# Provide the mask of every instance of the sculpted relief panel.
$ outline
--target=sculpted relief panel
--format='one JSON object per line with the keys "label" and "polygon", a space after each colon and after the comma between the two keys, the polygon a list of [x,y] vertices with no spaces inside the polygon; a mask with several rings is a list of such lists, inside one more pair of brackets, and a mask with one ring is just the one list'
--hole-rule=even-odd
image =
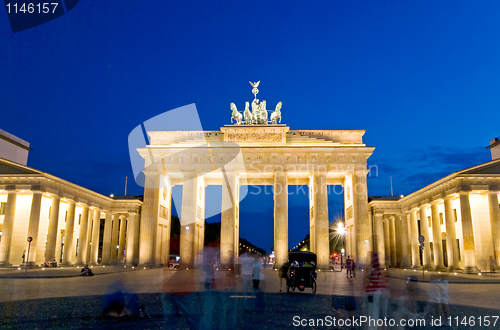
{"label": "sculpted relief panel", "polygon": [[282,142],[283,137],[281,133],[263,133],[254,132],[250,133],[228,133],[228,141],[233,142],[258,143],[275,143]]}

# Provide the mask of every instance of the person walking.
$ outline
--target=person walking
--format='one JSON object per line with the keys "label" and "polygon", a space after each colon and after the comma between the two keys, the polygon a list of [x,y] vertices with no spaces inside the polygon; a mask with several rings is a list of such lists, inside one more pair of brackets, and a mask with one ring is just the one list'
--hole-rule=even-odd
{"label": "person walking", "polygon": [[346,277],[349,278],[353,278],[352,272],[353,260],[348,255],[346,262]]}

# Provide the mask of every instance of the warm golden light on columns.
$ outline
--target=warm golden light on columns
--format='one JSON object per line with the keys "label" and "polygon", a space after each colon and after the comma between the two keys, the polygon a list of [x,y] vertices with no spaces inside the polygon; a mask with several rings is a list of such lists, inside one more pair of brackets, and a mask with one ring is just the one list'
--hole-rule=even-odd
{"label": "warm golden light on columns", "polygon": [[439,215],[439,208],[438,203],[439,202],[435,201],[431,203],[431,215],[433,238],[433,246],[434,260],[435,270],[442,271],[447,270],[444,266],[443,254],[442,241],[441,227]]}
{"label": "warm golden light on columns", "polygon": [[410,212],[410,242],[412,257],[412,267],[415,268],[419,268],[421,263],[420,260],[420,255],[419,244],[418,237],[419,239],[418,230],[418,226],[417,213],[418,209],[412,209]]}
{"label": "warm golden light on columns", "polygon": [[194,262],[194,243],[196,227],[196,198],[197,192],[196,190],[197,186],[196,173],[192,172],[185,172],[184,174],[182,198],[182,207],[180,223],[181,223],[180,238],[180,261],[182,266],[187,267],[192,266]]}
{"label": "warm golden light on columns", "polygon": [[[38,239],[40,216],[42,197],[42,191],[33,191],[33,196],[32,200],[30,216],[28,228],[28,237],[32,237],[32,241],[31,244],[29,257],[28,264],[29,267],[36,267],[36,259]],[[28,251],[28,245],[25,250]]]}
{"label": "warm golden light on columns", "polygon": [[354,236],[357,244],[356,247],[356,251],[355,255],[359,265],[367,265],[371,262],[371,258],[369,256],[369,252],[371,248],[370,240],[372,231],[371,224],[368,217],[368,200],[367,181],[366,176],[368,172],[365,168],[364,170],[358,170],[354,172],[352,178],[353,188],[354,232],[355,230]]}
{"label": "warm golden light on columns", "polygon": [[120,216],[119,241],[118,245],[119,245],[117,258],[119,263],[122,263],[124,258],[125,252],[124,253],[125,248],[126,234],[126,227],[127,220],[126,216],[122,215],[123,216]]}
{"label": "warm golden light on columns", "polygon": [[89,210],[89,206],[83,203],[82,210],[79,237],[79,248],[77,257],[77,261],[76,265],[80,266],[84,266],[86,264],[87,246],[88,226]]}
{"label": "warm golden light on columns", "polygon": [[455,270],[459,269],[459,263],[458,254],[459,256],[458,246],[456,243],[456,229],[454,216],[453,212],[452,197],[448,196],[444,198],[445,219],[446,231],[446,239],[448,262],[448,266],[449,270]]}
{"label": "warm golden light on columns", "polygon": [[402,268],[406,268],[410,267],[411,263],[411,249],[408,238],[409,238],[408,217],[408,212],[403,212],[400,219],[401,223],[401,254],[402,262],[401,266]]}
{"label": "warm golden light on columns", "polygon": [[420,208],[420,223],[421,235],[423,235],[425,239],[424,245],[423,256],[423,264],[424,268],[428,269],[432,269],[431,259],[430,244],[429,227],[427,207],[426,205],[421,205]]}
{"label": "warm golden light on columns", "polygon": [[391,266],[396,268],[397,264],[397,260],[396,239],[395,220],[395,216],[390,216],[388,224],[389,224],[390,246],[390,250]]}
{"label": "warm golden light on columns", "polygon": [[477,268],[475,252],[474,233],[473,228],[471,211],[469,197],[469,193],[465,191],[459,192],[460,200],[460,208],[462,223],[462,227],[465,261],[465,267],[464,272],[478,272]]}
{"label": "warm golden light on columns", "polygon": [[288,260],[288,184],[287,171],[274,171],[274,249],[276,261],[274,266],[279,267]]}
{"label": "warm golden light on columns", "polygon": [[118,246],[119,230],[120,216],[117,214],[113,214],[112,217],[112,227],[111,240],[110,257],[110,261],[111,263],[115,263],[117,262],[118,254]]}
{"label": "warm golden light on columns", "polygon": [[90,257],[89,263],[92,265],[98,265],[98,254],[99,248],[100,226],[100,218],[101,212],[99,208],[95,208],[94,211],[93,222],[92,237],[92,241]]}
{"label": "warm golden light on columns", "polygon": [[[137,245],[138,233],[138,214],[135,212],[130,212],[127,226],[126,255],[126,263],[131,266],[137,264],[137,259],[135,246]],[[167,228],[170,229],[170,227]]]}
{"label": "warm golden light on columns", "polygon": [[488,191],[489,209],[490,219],[493,244],[493,256],[495,259],[497,267],[500,263],[500,210],[498,196],[498,190],[492,190],[491,187],[489,193]]}
{"label": "warm golden light on columns", "polygon": [[374,219],[375,238],[375,242],[376,252],[378,252],[379,260],[379,262],[381,266],[385,266],[385,246],[383,217],[383,213],[381,212],[375,212]]}
{"label": "warm golden light on columns", "polygon": [[239,189],[237,173],[232,172],[226,172],[225,178],[223,178],[222,187],[221,216],[221,230],[220,243],[221,265],[228,265],[238,257],[238,250],[235,250],[235,245],[236,215],[236,211],[237,189]]}
{"label": "warm golden light on columns", "polygon": [[69,207],[68,205],[68,211],[66,223],[65,236],[64,243],[63,260],[61,264],[63,266],[68,266],[72,265],[73,247],[74,228],[75,216],[75,210],[76,204],[74,200],[68,200]]}
{"label": "warm golden light on columns", "polygon": [[390,231],[389,220],[387,216],[384,216],[383,220],[384,240],[385,260],[385,265],[388,266],[393,266],[391,262],[391,256]]}
{"label": "warm golden light on columns", "polygon": [[52,201],[50,211],[48,231],[46,252],[45,259],[51,261],[55,258],[55,252],[57,239],[58,225],[59,213],[60,201],[60,197],[56,195],[52,195]]}
{"label": "warm golden light on columns", "polygon": [[[315,193],[315,229],[316,243],[317,265],[320,269],[329,269],[329,229],[328,206],[328,190],[326,172],[315,172],[315,182],[316,186]],[[288,199],[287,204],[288,206]]]}
{"label": "warm golden light on columns", "polygon": [[8,194],[3,224],[2,229],[2,238],[0,242],[0,266],[10,266],[11,264],[9,263],[11,243],[12,239],[12,234],[14,222],[17,196],[17,192],[13,190],[8,190]]}
{"label": "warm golden light on columns", "polygon": [[102,264],[105,265],[109,264],[110,260],[111,246],[112,222],[112,216],[111,212],[107,211],[105,213],[105,220],[103,236],[102,260]]}
{"label": "warm golden light on columns", "polygon": [[[160,177],[158,173],[154,171],[145,171],[145,178],[144,201],[142,209],[143,210],[140,225],[140,237],[139,241],[140,246],[139,251],[139,265],[144,266],[151,267],[155,265],[154,260],[155,247],[157,226],[158,226],[159,204]],[[115,251],[116,245],[112,247],[112,251]]]}

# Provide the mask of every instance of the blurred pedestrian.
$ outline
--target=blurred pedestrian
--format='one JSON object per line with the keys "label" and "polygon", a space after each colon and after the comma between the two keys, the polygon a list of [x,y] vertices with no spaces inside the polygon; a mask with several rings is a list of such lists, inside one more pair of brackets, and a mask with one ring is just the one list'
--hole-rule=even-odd
{"label": "blurred pedestrian", "polygon": [[201,288],[198,284],[201,277],[197,269],[179,268],[175,272],[169,271],[165,267],[161,298],[165,329],[176,329],[187,328],[183,321],[184,319],[189,329],[199,329],[200,325],[201,313],[199,299],[199,292]]}
{"label": "blurred pedestrian", "polygon": [[348,256],[345,265],[346,263],[346,277],[348,278],[352,278],[352,269],[353,261],[350,256]]}
{"label": "blurred pedestrian", "polygon": [[448,318],[450,317],[449,310],[449,282],[446,280],[447,276],[444,272],[440,274],[436,274],[432,276],[432,280],[430,281],[429,296],[429,300],[431,304],[434,307],[436,315],[435,315],[434,319],[440,319],[443,325],[451,326],[450,320]]}
{"label": "blurred pedestrian", "polygon": [[[372,252],[371,263],[367,271],[365,281],[365,303],[367,315],[365,315],[372,318],[370,319],[382,319],[387,316],[387,310],[388,296],[386,280],[387,276],[385,272],[380,266],[377,252]],[[377,329],[377,325],[369,324],[367,329]]]}

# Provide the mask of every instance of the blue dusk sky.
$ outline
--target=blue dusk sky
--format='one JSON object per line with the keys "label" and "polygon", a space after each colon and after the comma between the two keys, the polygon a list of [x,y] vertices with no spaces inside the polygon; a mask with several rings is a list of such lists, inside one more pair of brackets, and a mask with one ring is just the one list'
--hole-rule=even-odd
{"label": "blue dusk sky", "polygon": [[[365,130],[364,143],[377,148],[367,162],[378,167],[378,173],[371,173],[368,182],[369,195],[390,195],[390,175],[393,180],[394,193],[406,195],[452,172],[490,160],[489,140],[500,135],[500,1],[385,1],[326,1],[322,2],[258,1],[205,2],[197,1],[81,1],[71,11],[48,23],[13,34],[5,9],[0,9],[0,128],[31,143],[28,165],[103,194],[123,194],[125,177],[129,178],[128,193],[140,195],[144,190],[134,183],[128,150],[128,134],[138,125],[148,119],[169,110],[195,102],[204,130],[216,130],[231,122],[229,104],[234,101],[240,110],[253,98],[248,81],[261,81],[259,97],[272,108],[282,100],[282,122],[294,130]],[[268,250],[273,246],[273,194],[251,194],[241,204],[240,236]],[[300,193],[290,195],[289,208],[290,247],[294,245],[308,233],[308,196]],[[331,191],[329,217],[342,213],[343,202]],[[220,187],[208,187],[211,207],[220,207]],[[207,221],[221,221],[215,217]]]}

